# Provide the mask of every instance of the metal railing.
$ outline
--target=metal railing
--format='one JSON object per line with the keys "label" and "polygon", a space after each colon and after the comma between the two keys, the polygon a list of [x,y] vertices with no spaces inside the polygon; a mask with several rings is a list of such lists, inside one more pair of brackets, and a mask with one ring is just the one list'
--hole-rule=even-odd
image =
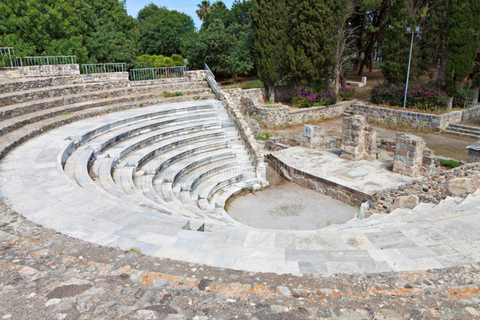
{"label": "metal railing", "polygon": [[67,75],[79,74],[81,72],[76,68],[78,68],[76,56],[29,56],[31,57],[16,58],[22,68],[22,72],[24,77],[39,77],[44,76]]}
{"label": "metal railing", "polygon": [[99,64],[82,64],[81,67],[81,73],[86,75],[97,74],[111,73],[124,72],[127,70],[126,63],[103,63]]}
{"label": "metal railing", "polygon": [[142,85],[146,85],[162,83],[176,82],[180,82],[187,81],[186,73],[186,69],[185,65],[180,67],[172,67],[156,68],[134,69],[130,70],[130,77],[131,85],[135,86]]}
{"label": "metal railing", "polygon": [[479,105],[480,105],[480,102],[466,101],[464,105],[464,110],[469,109],[470,109]]}
{"label": "metal railing", "polygon": [[216,82],[215,77],[215,76],[208,66],[209,65],[205,64],[205,70],[207,71],[207,75],[206,77],[207,81],[215,95],[218,100],[221,100],[222,98],[221,86],[220,83]]}
{"label": "metal railing", "polygon": [[15,68],[19,66],[16,63],[15,55],[15,51],[13,47],[0,47],[0,67],[7,68]]}

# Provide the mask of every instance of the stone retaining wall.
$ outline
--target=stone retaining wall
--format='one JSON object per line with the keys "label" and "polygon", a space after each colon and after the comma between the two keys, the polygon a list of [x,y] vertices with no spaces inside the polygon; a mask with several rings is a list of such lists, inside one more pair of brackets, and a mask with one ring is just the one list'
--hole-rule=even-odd
{"label": "stone retaining wall", "polygon": [[237,91],[235,96],[240,97],[240,104],[242,112],[255,119],[263,126],[272,128],[305,123],[321,119],[328,119],[340,116],[347,107],[353,103],[351,102],[342,102],[332,106],[324,106],[293,110],[289,110],[289,107],[280,104],[264,105],[260,105],[255,98],[247,95],[241,95],[243,91],[239,92]]}
{"label": "stone retaining wall", "polygon": [[467,109],[463,110],[462,113],[462,121],[465,121],[470,119],[475,118],[480,116],[480,105],[477,105],[477,106]]}
{"label": "stone retaining wall", "polygon": [[52,74],[61,75],[80,75],[80,69],[79,64],[64,64],[62,65],[51,65],[29,66],[24,66],[20,68],[20,72],[21,72],[23,76],[28,77],[52,76]]}
{"label": "stone retaining wall", "polygon": [[480,107],[472,108],[477,110],[454,111],[449,113],[439,115],[420,113],[408,111],[358,104],[353,104],[353,113],[356,115],[364,115],[369,120],[384,122],[386,124],[407,124],[415,128],[423,128],[435,131],[441,131],[446,129],[450,124],[459,123],[472,117],[476,114],[480,114]]}
{"label": "stone retaining wall", "polygon": [[205,70],[194,70],[190,71],[186,71],[185,74],[189,82],[206,81],[207,73],[207,71]]}
{"label": "stone retaining wall", "polygon": [[271,154],[269,154],[270,164],[274,169],[287,179],[305,187],[309,188],[350,205],[360,207],[362,203],[372,199],[372,196],[359,191],[336,183],[313,175],[288,166],[288,165],[283,162]]}
{"label": "stone retaining wall", "polygon": [[264,162],[264,157],[263,153],[258,146],[253,134],[246,121],[246,120],[237,104],[235,102],[231,95],[227,92],[222,92],[222,101],[223,101],[231,120],[232,120],[246,148],[253,163],[256,168],[256,173],[257,179],[261,182],[264,187],[269,185],[269,184],[266,178],[266,168]]}
{"label": "stone retaining wall", "polygon": [[129,73],[127,72],[114,72],[110,73],[105,73],[87,74],[83,74],[81,75],[85,83],[86,82],[93,82],[110,81],[123,80],[128,81],[129,79]]}

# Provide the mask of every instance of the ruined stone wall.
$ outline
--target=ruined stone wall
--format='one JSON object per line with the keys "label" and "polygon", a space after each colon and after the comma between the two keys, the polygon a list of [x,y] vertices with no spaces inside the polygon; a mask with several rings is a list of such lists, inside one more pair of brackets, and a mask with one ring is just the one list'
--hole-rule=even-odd
{"label": "ruined stone wall", "polygon": [[[463,196],[467,195],[467,191],[473,191],[465,189],[465,194],[455,195],[451,191],[462,191],[461,186],[465,181],[456,179],[472,178],[480,174],[480,163],[472,163],[450,170],[443,170],[427,177],[426,179],[417,180],[400,186],[383,190],[374,195],[372,199],[372,204],[370,208],[371,212],[382,213],[389,213],[394,209],[392,206],[398,197],[406,197],[412,195],[418,197],[419,202],[437,204],[442,200],[450,196]],[[468,187],[468,181],[464,184]]]}
{"label": "ruined stone wall", "polygon": [[269,106],[259,105],[255,99],[245,96],[241,97],[241,104],[243,113],[244,113],[256,120],[263,126],[270,127],[279,127],[284,126],[288,124],[288,106],[278,105],[273,105]]}
{"label": "ruined stone wall", "polygon": [[305,187],[309,188],[350,205],[359,207],[363,203],[372,199],[372,196],[339,184],[333,182],[290,167],[270,153],[269,157],[271,166],[278,172],[287,179]]}
{"label": "ruined stone wall", "polygon": [[376,140],[377,130],[369,126],[365,118],[365,117],[357,115],[352,117],[347,117],[343,119],[342,142],[342,152],[341,157],[351,161],[357,161],[365,159],[374,159],[377,148]]}
{"label": "ruined stone wall", "polygon": [[239,107],[228,92],[222,92],[222,100],[232,121],[238,132],[256,169],[256,173],[257,179],[261,182],[264,187],[269,185],[269,184],[266,178],[266,168],[264,162],[264,157],[263,153],[259,147],[248,124]]}
{"label": "ruined stone wall", "polygon": [[467,162],[470,163],[476,162],[480,162],[480,150],[477,150],[469,149],[468,155],[468,159]]}
{"label": "ruined stone wall", "polygon": [[378,107],[359,104],[353,104],[353,111],[355,115],[363,115],[370,121],[378,121],[388,125],[389,124],[406,125],[416,128],[423,128],[434,131],[438,131],[445,130],[448,126],[450,124],[458,123],[462,121],[463,115],[463,111],[456,111],[440,115],[427,114],[401,110]]}

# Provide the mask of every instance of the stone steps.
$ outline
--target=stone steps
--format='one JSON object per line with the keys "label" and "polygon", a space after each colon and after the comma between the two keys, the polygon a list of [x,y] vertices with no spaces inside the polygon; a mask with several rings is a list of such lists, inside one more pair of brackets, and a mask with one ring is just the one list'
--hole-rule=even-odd
{"label": "stone steps", "polygon": [[211,94],[206,94],[208,95],[184,96],[143,101],[138,101],[122,104],[100,107],[91,108],[68,114],[45,119],[28,124],[7,133],[2,136],[2,141],[0,141],[0,160],[11,150],[20,144],[31,138],[36,136],[43,132],[63,125],[69,123],[110,113],[115,112],[142,107],[153,104],[160,103],[196,100],[203,100],[210,99],[214,96]]}
{"label": "stone steps", "polygon": [[[369,218],[318,230],[283,230],[257,229],[244,226],[230,218],[223,208],[230,196],[256,184],[255,172],[242,169],[248,155],[231,128],[222,126],[228,122],[226,118],[205,116],[218,107],[213,99],[205,102],[194,101],[157,105],[114,113],[79,121],[45,133],[27,142],[6,156],[0,164],[0,195],[11,208],[34,222],[71,236],[102,245],[120,248],[124,250],[135,247],[159,257],[219,267],[253,272],[332,274],[399,272],[441,268],[480,261],[478,230],[480,226],[480,192],[469,196],[462,201],[450,197],[435,207],[422,205],[412,210],[398,210],[387,216],[375,215]],[[145,154],[158,148],[152,145],[163,141],[147,140],[161,131],[167,132],[183,126],[187,132],[165,136],[173,146],[175,140],[191,135],[192,141],[176,148],[166,147],[150,158]],[[223,149],[232,152],[238,162],[230,167],[221,167],[228,164],[226,159],[208,163],[198,162],[209,154]],[[174,190],[188,181],[192,181],[206,173],[193,189],[181,191],[179,199]],[[188,131],[189,117],[198,114],[206,115],[198,118],[198,131]],[[222,133],[214,139],[197,140],[195,136],[215,132]],[[155,128],[154,122],[174,117],[184,118],[178,122],[167,121]],[[125,166],[127,159],[137,152],[139,156],[131,163],[137,167]],[[200,107],[205,103],[216,106],[210,109]],[[171,195],[173,201],[166,201],[165,195]],[[74,175],[77,182],[70,180],[69,175]],[[159,181],[154,180],[156,172]],[[176,113],[177,108],[184,111]]]}
{"label": "stone steps", "polygon": [[450,124],[445,132],[451,134],[452,134],[469,137],[474,138],[480,138],[480,128],[476,127],[457,124]]}
{"label": "stone steps", "polygon": [[[136,87],[115,87],[111,89],[63,96],[50,98],[40,99],[33,101],[12,104],[0,108],[0,114],[5,119],[22,116],[26,114],[63,106],[64,107],[80,106],[83,104],[91,104],[96,103],[101,106],[107,102],[110,104],[136,100],[141,99],[145,100],[163,96],[163,91],[165,91],[165,87],[156,85],[158,86]],[[196,85],[194,86],[199,88],[185,89],[176,90],[184,95],[195,95],[203,93],[208,93],[210,89]]]}

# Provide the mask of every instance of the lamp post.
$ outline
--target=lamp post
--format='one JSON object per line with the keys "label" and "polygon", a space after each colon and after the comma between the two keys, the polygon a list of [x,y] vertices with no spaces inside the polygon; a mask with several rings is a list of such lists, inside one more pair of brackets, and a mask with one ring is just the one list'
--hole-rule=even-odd
{"label": "lamp post", "polygon": [[412,37],[411,38],[411,43],[409,59],[407,75],[405,92],[403,108],[406,108],[407,97],[408,91],[409,79],[411,63],[413,47],[414,40],[414,36],[416,33],[420,33],[420,29],[419,27],[415,27],[415,28],[413,31],[411,27],[407,27],[407,32],[405,33],[411,33]]}

